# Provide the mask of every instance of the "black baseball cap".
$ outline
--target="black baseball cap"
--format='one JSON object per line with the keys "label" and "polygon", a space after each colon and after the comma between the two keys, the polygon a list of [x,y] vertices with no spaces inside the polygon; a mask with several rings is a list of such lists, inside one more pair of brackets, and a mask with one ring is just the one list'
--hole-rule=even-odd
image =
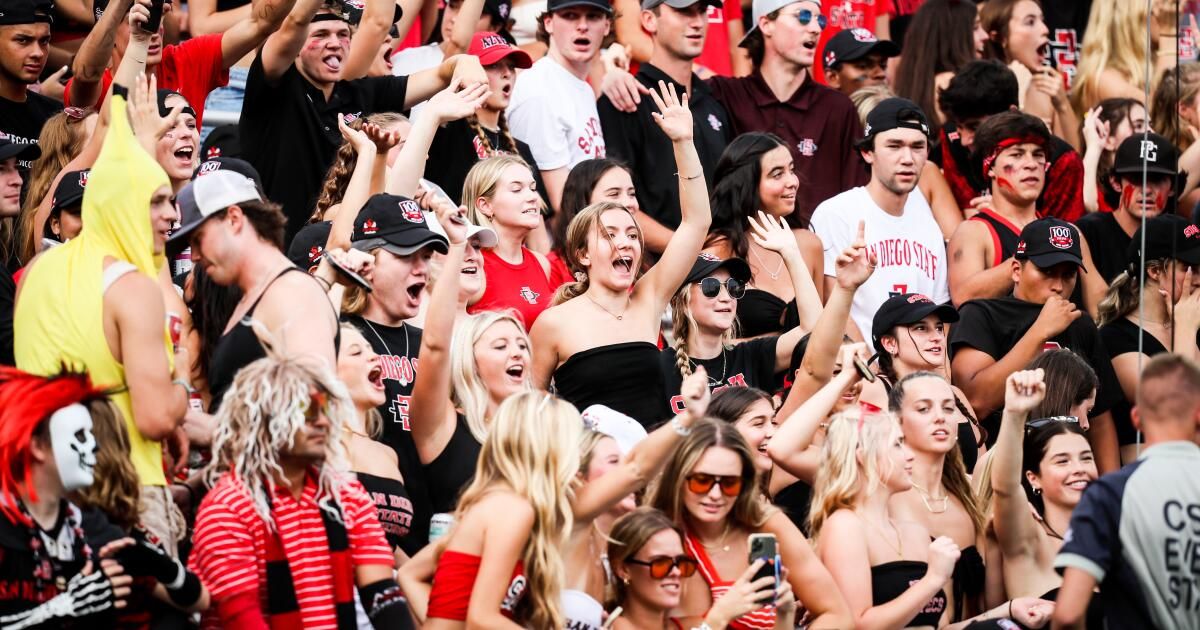
{"label": "black baseball cap", "polygon": [[[1200,228],[1185,218],[1172,214],[1164,214],[1145,220],[1145,260],[1175,259],[1190,265],[1200,265]],[[1141,245],[1143,228],[1139,227],[1127,249],[1127,256],[1130,261],[1131,268],[1136,268],[1142,253]]]}
{"label": "black baseball cap", "polygon": [[[345,20],[351,25],[357,25],[361,22],[362,16],[365,10],[366,0],[342,0],[342,7]],[[393,2],[394,10],[392,23],[394,24],[402,18],[403,14],[403,10],[401,6]]]}
{"label": "black baseball cap", "polygon": [[427,246],[432,246],[434,250],[444,254],[448,252],[448,239],[430,228],[425,219],[425,214],[417,203],[408,197],[385,194],[376,194],[370,198],[356,217],[352,238],[352,247],[362,251],[371,251],[381,247],[398,256],[408,256]]}
{"label": "black baseball cap", "polygon": [[193,172],[192,180],[220,171],[230,171],[235,172],[253,181],[261,192],[263,187],[261,177],[255,168],[248,162],[241,159],[229,157],[218,157],[202,161]]}
{"label": "black baseball cap", "polygon": [[839,64],[860,59],[873,53],[881,55],[885,58],[899,56],[901,52],[899,46],[889,40],[880,40],[871,32],[864,28],[853,28],[836,33],[825,45],[823,61],[826,68],[831,68]]}
{"label": "black baseball cap", "polygon": [[53,24],[53,0],[4,0],[3,6],[0,12],[0,25],[17,25],[39,23]]}
{"label": "black baseball cap", "polygon": [[914,324],[931,315],[937,315],[942,322],[951,323],[959,320],[959,312],[950,304],[938,304],[925,295],[917,293],[903,293],[888,298],[877,310],[872,321],[872,336],[875,347],[880,348],[880,339],[895,327]]}
{"label": "black baseball cap", "polygon": [[1028,223],[1021,232],[1019,240],[1014,256],[1018,260],[1029,260],[1043,270],[1061,263],[1070,262],[1083,268],[1082,251],[1078,229],[1070,223],[1054,218],[1045,218]]}
{"label": "black baseball cap", "polygon": [[864,133],[864,141],[872,138],[877,134],[894,129],[901,128],[913,129],[920,131],[928,137],[931,133],[928,120],[920,106],[908,99],[893,96],[882,101],[867,115]]}
{"label": "black baseball cap", "polygon": [[40,149],[37,144],[27,143],[14,143],[7,134],[0,132],[0,160],[5,160],[11,158],[24,158],[32,160],[40,157],[41,153]]}
{"label": "black baseball cap", "polygon": [[298,267],[306,271],[315,265],[319,264],[324,254],[324,249],[331,231],[332,221],[324,221],[304,226],[294,237],[287,251],[287,257]]}
{"label": "black baseball cap", "polygon": [[204,140],[201,147],[199,158],[204,161],[219,157],[228,157],[237,158],[242,156],[239,133],[237,124],[216,126]]}
{"label": "black baseball cap", "polygon": [[730,276],[743,282],[749,282],[752,276],[749,265],[743,260],[739,258],[722,259],[710,253],[705,252],[698,255],[693,267],[684,281],[685,285],[697,282],[709,276],[716,271],[723,268],[729,272]]}
{"label": "black baseball cap", "polygon": [[52,199],[51,214],[58,213],[64,210],[74,209],[74,213],[79,213],[82,202],[90,170],[89,168],[77,171],[71,171],[64,174],[60,180],[54,192]]}
{"label": "black baseball cap", "polygon": [[1112,172],[1118,175],[1140,175],[1143,171],[1143,164],[1148,174],[1155,174],[1175,176],[1178,170],[1178,150],[1167,138],[1155,133],[1149,133],[1144,136],[1140,134],[1135,134],[1125,139],[1119,146],[1116,152]]}
{"label": "black baseball cap", "polygon": [[547,9],[548,13],[553,13],[560,10],[573,7],[589,7],[599,9],[611,15],[613,11],[611,0],[548,0],[547,5]]}
{"label": "black baseball cap", "polygon": [[662,5],[668,6],[674,9],[684,9],[699,3],[703,5],[721,7],[723,4],[722,0],[641,0],[641,9],[646,10],[650,10]]}

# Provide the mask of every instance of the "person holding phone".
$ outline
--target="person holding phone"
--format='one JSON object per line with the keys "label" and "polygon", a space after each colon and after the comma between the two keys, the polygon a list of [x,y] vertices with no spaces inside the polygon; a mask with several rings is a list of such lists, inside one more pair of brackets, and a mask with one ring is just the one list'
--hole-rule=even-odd
{"label": "person holding phone", "polygon": [[750,560],[750,534],[774,535],[786,577],[800,604],[810,613],[813,627],[850,627],[850,612],[828,570],[822,565],[802,533],[783,512],[775,508],[761,495],[753,452],[732,424],[707,420],[696,424],[667,464],[657,484],[651,490],[645,503],[662,511],[684,531],[684,549],[700,564],[698,574],[684,580],[682,599],[677,608],[683,625],[741,630],[793,628],[795,611],[781,605],[773,577],[756,576],[765,563]]}

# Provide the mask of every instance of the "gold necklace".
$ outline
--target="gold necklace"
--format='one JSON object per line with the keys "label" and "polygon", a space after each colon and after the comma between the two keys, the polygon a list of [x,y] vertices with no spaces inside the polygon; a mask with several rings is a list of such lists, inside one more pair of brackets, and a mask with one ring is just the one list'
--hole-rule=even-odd
{"label": "gold necklace", "polygon": [[707,544],[701,537],[699,539],[703,547],[707,549],[718,549],[723,552],[727,552],[730,551],[731,546],[726,544],[726,539],[731,529],[730,523],[727,520],[726,526],[719,542],[714,545]]}
{"label": "gold necklace", "polygon": [[[946,512],[948,508],[948,495],[938,498],[932,497],[927,491],[917,484],[913,482],[913,488],[917,490],[927,511],[933,514],[940,514]],[[930,504],[931,499],[933,501],[941,501],[941,509],[935,510]]]}
{"label": "gold necklace", "polygon": [[888,539],[883,529],[877,525],[864,515],[861,517],[881,534],[881,538],[897,555],[899,559],[903,559],[904,555],[902,549],[902,538],[898,528],[889,517],[888,523],[896,533],[896,545],[892,545]]}
{"label": "gold necklace", "polygon": [[616,314],[606,308],[593,299],[586,292],[582,295],[585,297],[595,305],[618,320],[623,320],[623,316],[627,310],[629,305],[630,299],[628,295],[625,307],[621,312],[621,314]]}
{"label": "gold necklace", "polygon": [[772,272],[766,268],[766,264],[753,246],[749,248],[749,249],[761,266],[762,270],[774,280],[777,280],[782,271],[784,264],[782,257],[774,272]]}

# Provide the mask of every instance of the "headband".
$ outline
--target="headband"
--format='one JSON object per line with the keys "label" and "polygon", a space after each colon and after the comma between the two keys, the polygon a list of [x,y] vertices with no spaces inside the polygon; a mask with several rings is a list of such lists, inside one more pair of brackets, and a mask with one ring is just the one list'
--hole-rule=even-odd
{"label": "headband", "polygon": [[985,157],[982,163],[982,175],[985,180],[990,178],[987,174],[995,160],[1002,151],[1014,145],[1032,143],[1045,148],[1045,139],[1039,136],[1032,134],[1006,138],[1000,141],[987,157]]}

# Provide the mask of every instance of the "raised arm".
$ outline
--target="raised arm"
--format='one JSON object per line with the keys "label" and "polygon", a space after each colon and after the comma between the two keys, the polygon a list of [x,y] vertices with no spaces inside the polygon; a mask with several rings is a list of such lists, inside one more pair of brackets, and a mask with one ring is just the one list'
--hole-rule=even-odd
{"label": "raised arm", "polygon": [[1046,392],[1043,369],[1013,372],[1005,381],[1004,409],[996,443],[992,451],[992,468],[991,483],[994,496],[993,525],[1003,554],[1007,557],[1015,557],[1032,552],[1037,540],[1037,532],[1030,505],[1021,482],[1024,427],[1029,414],[1044,398]]}
{"label": "raised arm", "polygon": [[1090,213],[1098,211],[1099,207],[1100,186],[1097,181],[1100,160],[1102,156],[1105,142],[1109,133],[1109,124],[1101,119],[1099,115],[1101,107],[1097,106],[1087,112],[1083,125],[1083,135],[1085,147],[1082,157],[1084,172],[1082,197],[1085,210]]}
{"label": "raised arm", "polygon": [[[75,56],[72,68],[74,75],[70,82],[67,98],[73,106],[82,107],[94,106],[102,95],[102,81],[104,73],[111,61],[114,48],[116,31],[121,21],[126,19],[134,0],[114,0],[106,8],[102,16],[84,40]],[[150,4],[149,0],[138,0],[138,4],[148,9]],[[134,28],[131,32],[131,44],[134,39],[133,35],[140,29]],[[146,56],[142,55],[141,59],[144,64]]]}
{"label": "raised arm", "polygon": [[194,36],[225,32],[237,23],[250,17],[252,5],[248,4],[241,5],[236,8],[223,11],[217,10],[217,0],[188,0],[188,13],[189,29]]}
{"label": "raised arm", "polygon": [[963,214],[944,176],[936,165],[928,160],[922,170],[920,182],[920,188],[926,195],[935,220],[941,229],[944,240],[949,241],[959,225],[964,221]]}
{"label": "raised arm", "polygon": [[458,305],[461,273],[467,245],[465,215],[465,208],[454,208],[443,199],[438,209],[438,219],[450,241],[449,250],[443,260],[442,269],[432,291],[420,348],[419,359],[422,369],[422,378],[414,385],[410,407],[410,424],[412,437],[422,464],[429,464],[444,450],[455,430],[455,421],[450,399],[452,383],[450,350]]}
{"label": "raised arm", "polygon": [[630,494],[639,490],[655,477],[679,444],[684,434],[688,433],[696,422],[704,417],[711,397],[705,370],[701,365],[698,370],[682,382],[681,391],[686,407],[685,411],[651,433],[623,456],[619,465],[593,481],[579,488],[572,504],[576,527],[587,526],[594,519],[608,510]]}
{"label": "raised arm", "polygon": [[479,84],[488,85],[488,78],[477,57],[473,55],[460,54],[450,56],[438,66],[412,74],[408,78],[404,107],[406,109],[431,98],[437,93],[444,90],[456,81],[458,85],[468,90]]}
{"label": "raised arm", "polygon": [[345,141],[349,142],[357,153],[355,166],[343,197],[339,202],[340,208],[333,220],[325,249],[337,248],[346,249],[350,248],[354,222],[360,210],[370,196],[370,182],[376,162],[386,161],[378,159],[377,145],[371,137],[394,137],[396,132],[384,132],[372,123],[364,123],[361,130],[352,129],[344,121],[344,117],[339,115],[338,120],[339,129]]}
{"label": "raised arm", "polygon": [[842,346],[840,353],[844,368],[813,395],[803,402],[798,409],[787,418],[783,419],[776,433],[768,443],[767,451],[772,460],[782,469],[811,485],[815,479],[820,463],[821,449],[813,444],[813,438],[825,422],[842,394],[859,381],[861,377],[853,366],[853,359],[857,357],[865,362],[870,358],[864,342]]}
{"label": "raised arm", "polygon": [[392,19],[395,15],[395,0],[367,0],[359,23],[352,37],[348,54],[343,66],[342,79],[354,79],[366,76],[370,67],[379,54],[380,48],[386,40],[393,25]]}
{"label": "raised arm", "polygon": [[259,53],[266,80],[270,83],[277,81],[292,65],[299,54],[306,40],[308,27],[316,13],[322,5],[324,0],[296,0],[290,12],[283,20],[277,31],[268,37]]}
{"label": "raised arm", "polygon": [[799,316],[799,325],[779,336],[776,346],[776,371],[782,371],[790,367],[793,350],[804,334],[812,330],[822,311],[822,303],[809,269],[803,258],[795,235],[782,220],[759,211],[757,220],[750,216],[751,236],[759,246],[779,254],[782,258],[793,284]]}
{"label": "raised arm", "polygon": [[712,219],[703,169],[693,141],[693,121],[686,93],[680,98],[673,84],[669,86],[660,80],[659,90],[649,92],[659,111],[652,113],[653,118],[672,141],[679,180],[682,221],[658,262],[638,281],[634,291],[634,299],[653,299],[655,317],[662,312],[672,296],[686,277],[702,248]]}
{"label": "raised arm", "polygon": [[989,267],[988,249],[991,238],[986,225],[979,221],[966,220],[960,224],[951,238],[947,249],[949,258],[948,275],[949,289],[953,304],[957,307],[972,299],[1000,297],[1011,291],[1013,286],[1011,264],[1006,260],[997,265]]}
{"label": "raised arm", "polygon": [[490,94],[487,82],[460,89],[463,80],[455,78],[448,87],[435,94],[429,101],[425,109],[412,127],[403,147],[389,171],[386,193],[414,197],[417,191],[419,181],[422,176],[429,149],[439,126],[447,122],[471,116],[486,100]]}
{"label": "raised arm", "polygon": [[260,45],[270,36],[280,28],[284,20],[296,4],[298,0],[253,0],[248,15],[228,27],[221,39],[222,65],[226,68],[232,67],[241,59]]}
{"label": "raised arm", "polygon": [[450,40],[443,43],[443,51],[447,57],[465,52],[468,48],[484,9],[485,0],[463,0],[456,17]]}

